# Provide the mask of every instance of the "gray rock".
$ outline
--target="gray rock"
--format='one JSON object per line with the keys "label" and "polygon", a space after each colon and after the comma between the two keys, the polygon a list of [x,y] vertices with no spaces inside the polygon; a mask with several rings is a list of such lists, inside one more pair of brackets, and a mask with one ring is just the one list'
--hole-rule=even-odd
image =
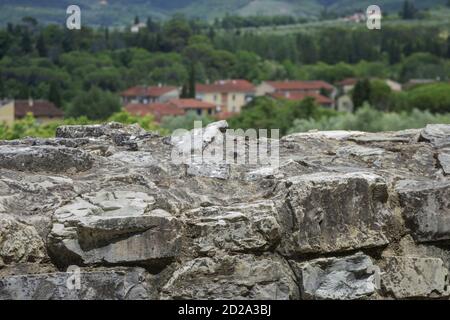
{"label": "gray rock", "polygon": [[[450,137],[446,125],[429,126],[425,129],[380,133],[344,131],[311,132],[291,135],[280,140],[244,138],[239,131],[229,132],[231,140],[224,143],[227,122],[218,122],[180,136],[163,138],[134,126],[112,123],[94,126],[66,126],[58,128],[58,138],[0,141],[0,297],[4,299],[273,299],[350,299],[447,298],[445,272],[450,266],[450,181],[446,143]],[[80,265],[83,280],[79,291],[67,290],[66,283],[71,276],[60,271],[72,265]],[[276,147],[268,163],[258,152],[267,146]],[[384,287],[378,290],[378,272],[374,262],[383,270]],[[190,156],[178,163],[174,157],[184,152]],[[131,285],[124,285],[124,279],[129,277]],[[186,143],[194,137],[198,139],[192,144]],[[147,271],[132,271],[141,266]]]}
{"label": "gray rock", "polygon": [[43,146],[37,146],[33,147],[25,146],[19,146],[15,147],[7,146],[0,146],[0,168],[22,171],[41,172],[41,171],[58,173],[71,170],[80,171],[85,171],[91,168],[93,164],[93,159],[87,152],[77,149],[63,147]]}
{"label": "gray rock", "polygon": [[194,163],[187,165],[187,174],[193,176],[206,177],[220,179],[225,180],[229,179],[230,175],[230,165],[226,164],[202,163]]}
{"label": "gray rock", "polygon": [[392,296],[397,299],[414,298],[433,298],[449,296],[450,292],[448,285],[448,270],[445,268],[442,260],[437,258],[401,257],[385,257],[384,266],[382,270],[382,285],[387,294]]}
{"label": "gray rock", "polygon": [[73,264],[90,265],[95,264],[118,265],[122,264],[131,265],[143,265],[157,269],[165,266],[178,254],[180,247],[180,230],[181,226],[178,220],[166,211],[158,209],[153,209],[155,202],[154,198],[143,193],[122,191],[104,192],[84,196],[59,209],[55,213],[55,220],[52,231],[49,236],[50,250],[55,261],[62,266]]}
{"label": "gray rock", "polygon": [[323,299],[344,300],[367,299],[374,295],[380,287],[380,279],[379,268],[373,264],[371,258],[361,253],[354,254],[356,255],[340,258],[323,258],[301,263],[291,262],[297,274],[299,281],[301,295],[303,299]]}
{"label": "gray rock", "polygon": [[33,226],[26,225],[9,216],[4,214],[0,214],[0,264],[4,265],[9,264],[28,262],[40,262],[46,258],[46,254],[44,241],[39,235]]}
{"label": "gray rock", "polygon": [[403,180],[397,183],[396,190],[399,195],[400,204],[403,210],[403,215],[414,239],[419,242],[432,242],[437,241],[450,240],[450,181],[421,181]]}
{"label": "gray rock", "polygon": [[442,149],[438,154],[438,158],[439,164],[442,168],[444,172],[445,175],[450,175],[450,148],[446,148],[448,149]]}
{"label": "gray rock", "polygon": [[156,297],[146,281],[148,276],[144,269],[135,268],[110,271],[99,271],[93,272],[81,270],[79,274],[79,283],[76,278],[77,272],[63,272],[33,275],[25,275],[11,276],[0,278],[0,300],[142,300],[155,299]]}
{"label": "gray rock", "polygon": [[148,133],[137,125],[124,125],[119,123],[111,122],[111,123],[100,125],[75,125],[61,126],[57,128],[56,133],[56,138],[68,138],[72,139],[81,138],[89,138],[110,137],[117,141],[117,134],[124,134],[130,136],[135,136],[144,135]]}
{"label": "gray rock", "polygon": [[292,256],[307,253],[326,253],[382,246],[388,244],[388,239],[383,229],[391,217],[391,213],[386,204],[388,195],[386,183],[382,177],[369,173],[358,172],[354,173],[322,173],[306,175],[291,178],[287,180],[287,190],[281,193],[281,198],[284,203],[280,213],[283,232],[281,244],[279,250],[283,255]]}
{"label": "gray rock", "polygon": [[187,262],[177,269],[162,289],[162,299],[227,299],[263,300],[267,299],[274,300],[281,300],[298,299],[299,295],[294,275],[286,262],[277,256],[267,255],[256,257],[252,255],[239,255],[231,256],[227,255],[215,258],[198,258]]}
{"label": "gray rock", "polygon": [[218,250],[223,250],[233,252],[262,252],[276,246],[280,239],[281,234],[279,225],[277,221],[277,211],[273,201],[262,201],[256,203],[235,205],[230,207],[218,207],[216,206],[196,209],[185,213],[188,219],[187,222],[190,227],[190,234],[194,235],[194,245],[199,252],[203,253],[214,252]]}
{"label": "gray rock", "polygon": [[360,157],[380,156],[384,154],[386,152],[382,149],[378,148],[373,148],[365,147],[357,145],[352,145],[348,146],[342,147],[337,150],[337,155],[341,157],[355,156]]}
{"label": "gray rock", "polygon": [[423,129],[420,135],[421,139],[425,141],[430,142],[433,146],[438,147],[450,146],[450,125],[440,124],[433,124],[431,125],[427,125],[425,129]]}

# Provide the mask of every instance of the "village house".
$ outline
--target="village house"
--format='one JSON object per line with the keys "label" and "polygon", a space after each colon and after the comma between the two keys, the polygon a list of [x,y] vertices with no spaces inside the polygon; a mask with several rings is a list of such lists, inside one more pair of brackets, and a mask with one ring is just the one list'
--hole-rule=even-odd
{"label": "village house", "polygon": [[128,104],[124,109],[129,113],[136,116],[140,116],[153,115],[156,122],[161,122],[162,118],[168,116],[182,116],[191,111],[199,115],[205,115],[214,116],[216,113],[216,106],[213,104],[198,100],[194,99],[174,99],[163,103],[139,104],[134,104],[136,103]]}
{"label": "village house", "polygon": [[192,111],[194,112],[198,115],[207,115],[211,116],[216,114],[216,105],[214,104],[199,100],[195,99],[173,99],[168,102],[169,105],[175,106],[179,109],[180,109],[186,112]]}
{"label": "village house", "polygon": [[59,120],[63,119],[64,113],[52,103],[48,101],[42,100],[37,100],[30,99],[26,100],[18,100],[6,101],[0,104],[0,123],[5,123],[8,125],[12,125],[15,120],[19,120],[24,118],[27,114],[31,113],[34,117],[38,123],[47,123],[52,121]]}
{"label": "village house", "polygon": [[122,101],[123,105],[132,104],[142,104],[161,103],[166,102],[172,99],[177,99],[179,96],[179,88],[172,86],[164,86],[161,85],[157,86],[136,86],[128,89],[120,94]]}
{"label": "village house", "polygon": [[269,94],[269,97],[270,96],[276,99],[286,99],[290,101],[301,101],[309,97],[313,98],[317,104],[323,107],[328,108],[333,108],[334,104],[333,100],[327,97],[320,94],[314,93],[304,92],[306,93],[298,92],[292,92],[286,91],[288,92],[278,92]]}
{"label": "village house", "polygon": [[267,95],[276,98],[283,98],[295,101],[300,101],[304,99],[308,96],[314,98],[319,105],[330,108],[334,108],[334,97],[336,93],[335,87],[324,81],[317,80],[315,81],[266,81],[261,83],[256,89],[256,96],[262,96]]}
{"label": "village house", "polygon": [[254,98],[255,94],[255,86],[246,80],[222,80],[214,82],[213,84],[196,84],[196,99],[216,105],[216,110],[220,113],[235,114],[240,113],[242,108]]}
{"label": "village house", "polygon": [[325,95],[332,96],[335,90],[334,86],[324,81],[317,80],[313,81],[265,81],[260,84],[256,89],[256,96],[262,96],[274,93],[312,93]]}
{"label": "village house", "polygon": [[166,103],[153,103],[151,104],[129,104],[125,107],[125,111],[132,115],[141,117],[143,116],[152,115],[157,123],[161,122],[162,118],[168,116],[181,116],[185,114],[183,110],[173,105]]}

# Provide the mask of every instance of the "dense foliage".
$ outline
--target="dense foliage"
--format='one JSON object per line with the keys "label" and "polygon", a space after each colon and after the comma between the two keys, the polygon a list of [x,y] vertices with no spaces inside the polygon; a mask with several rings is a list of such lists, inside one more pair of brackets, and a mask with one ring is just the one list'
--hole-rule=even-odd
{"label": "dense foliage", "polygon": [[[85,125],[101,123],[104,121],[94,121],[90,120],[86,117],[72,118],[68,118],[62,121],[55,121],[43,124],[38,122],[30,113],[25,118],[15,121],[13,125],[9,126],[5,124],[0,124],[0,140],[9,140],[18,139],[26,137],[41,137],[45,138],[54,137],[57,127],[63,125]],[[155,124],[153,117],[149,116],[141,117],[136,117],[124,112],[119,112],[112,115],[107,119],[105,121],[110,122],[117,122],[125,124],[138,124],[143,128],[149,131],[157,131],[161,134],[168,134],[169,132]]]}
{"label": "dense foliage", "polygon": [[428,111],[420,111],[416,109],[410,112],[402,112],[398,113],[392,112],[382,112],[372,108],[367,104],[354,113],[344,113],[330,117],[323,117],[316,119],[312,118],[306,119],[295,119],[293,126],[289,131],[290,133],[303,132],[314,130],[356,130],[369,132],[388,131],[393,131],[416,128],[421,128],[429,124],[441,123],[446,124],[450,124],[450,114],[443,114],[437,115],[433,114]]}

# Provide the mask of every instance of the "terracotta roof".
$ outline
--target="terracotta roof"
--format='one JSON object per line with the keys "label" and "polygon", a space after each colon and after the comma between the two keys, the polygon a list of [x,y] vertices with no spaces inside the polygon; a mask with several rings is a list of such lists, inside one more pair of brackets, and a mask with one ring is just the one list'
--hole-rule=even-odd
{"label": "terracotta roof", "polygon": [[215,109],[216,105],[206,102],[195,99],[173,99],[168,102],[169,103],[181,109]]}
{"label": "terracotta roof", "polygon": [[185,114],[184,110],[181,109],[173,105],[166,103],[154,103],[150,104],[130,104],[125,107],[125,110],[129,113],[136,116],[140,116],[153,115],[158,123],[165,116],[176,116]]}
{"label": "terracotta roof", "polygon": [[172,86],[137,86],[130,88],[121,93],[121,96],[126,97],[144,96],[145,97],[159,97],[167,93],[177,89],[176,87]]}
{"label": "terracotta roof", "polygon": [[344,86],[355,85],[358,81],[358,79],[356,78],[347,78],[341,81],[337,82],[337,85]]}
{"label": "terracotta roof", "polygon": [[329,98],[319,94],[313,93],[302,93],[292,92],[290,93],[273,93],[269,96],[271,96],[278,99],[286,99],[292,101],[301,101],[308,97],[310,97],[314,98],[319,105],[328,105],[333,104],[333,100]]}
{"label": "terracotta roof", "polygon": [[301,91],[306,90],[318,90],[323,89],[328,90],[332,90],[335,88],[330,84],[326,82],[318,80],[319,81],[267,81],[266,83],[273,87],[278,91],[295,91],[297,90]]}
{"label": "terracotta roof", "polygon": [[217,93],[240,92],[254,92],[255,88],[253,84],[246,80],[237,79],[239,80],[221,80],[216,82],[212,84],[196,84],[196,93],[213,93],[217,92]]}
{"label": "terracotta roof", "polygon": [[18,118],[25,117],[27,113],[32,113],[36,117],[63,117],[64,115],[63,111],[58,108],[51,102],[43,100],[14,100],[14,107],[15,117]]}

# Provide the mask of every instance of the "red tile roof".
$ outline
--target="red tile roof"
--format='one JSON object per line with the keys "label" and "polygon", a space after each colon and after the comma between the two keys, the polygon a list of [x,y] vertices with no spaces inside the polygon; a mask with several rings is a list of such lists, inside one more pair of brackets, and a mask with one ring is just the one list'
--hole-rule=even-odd
{"label": "red tile roof", "polygon": [[301,93],[291,92],[289,93],[274,93],[270,95],[273,97],[279,99],[286,99],[292,101],[301,101],[308,97],[310,97],[314,98],[319,105],[329,105],[333,104],[333,100],[329,98],[319,94],[313,93]]}
{"label": "red tile roof", "polygon": [[176,87],[172,86],[137,86],[130,88],[125,91],[121,93],[121,96],[126,97],[133,97],[137,96],[150,97],[159,97],[172,91],[177,89]]}
{"label": "red tile roof", "polygon": [[166,103],[153,103],[151,104],[130,104],[125,107],[125,110],[129,113],[136,116],[140,116],[153,115],[158,123],[165,116],[177,116],[186,114],[183,110],[173,105]]}
{"label": "red tile roof", "polygon": [[181,109],[215,109],[216,105],[206,102],[195,99],[173,99],[168,102],[169,103]]}
{"label": "red tile roof", "polygon": [[237,79],[239,80],[221,80],[216,82],[212,84],[196,84],[196,92],[201,93],[220,93],[239,92],[250,93],[255,91],[255,88],[253,84],[246,80]]}
{"label": "red tile roof", "polygon": [[43,100],[14,100],[14,107],[15,117],[18,118],[25,117],[27,113],[32,113],[34,117],[63,117],[64,115],[63,111],[58,108],[51,102]]}
{"label": "red tile roof", "polygon": [[315,90],[319,90],[323,89],[328,90],[332,90],[335,88],[330,84],[326,82],[318,80],[319,81],[267,81],[266,83],[273,87],[277,91],[296,91]]}
{"label": "red tile roof", "polygon": [[356,78],[347,78],[337,83],[337,85],[343,86],[347,86],[354,85],[358,82],[358,79]]}

